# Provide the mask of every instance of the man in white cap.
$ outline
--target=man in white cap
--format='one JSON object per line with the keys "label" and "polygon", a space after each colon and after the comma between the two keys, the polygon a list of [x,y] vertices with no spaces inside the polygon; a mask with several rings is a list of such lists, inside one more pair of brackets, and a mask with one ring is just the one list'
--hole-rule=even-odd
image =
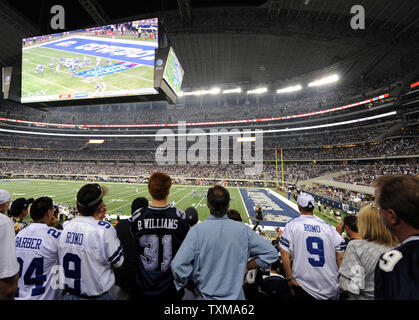
{"label": "man in white cap", "polygon": [[[346,247],[344,239],[337,232],[334,227],[313,215],[315,201],[313,197],[306,193],[301,193],[297,199],[298,206],[301,216],[288,222],[284,228],[280,242],[280,248],[283,265],[287,280],[292,292],[296,299],[301,300],[329,300],[338,298],[338,270]],[[292,267],[290,261],[293,260]]]}
{"label": "man in white cap", "polygon": [[10,203],[10,196],[9,192],[3,189],[0,189],[0,261],[0,300],[7,300],[5,299],[13,300],[16,293],[17,288],[19,265],[17,261],[16,254],[15,234],[13,224],[10,218],[5,215]]}

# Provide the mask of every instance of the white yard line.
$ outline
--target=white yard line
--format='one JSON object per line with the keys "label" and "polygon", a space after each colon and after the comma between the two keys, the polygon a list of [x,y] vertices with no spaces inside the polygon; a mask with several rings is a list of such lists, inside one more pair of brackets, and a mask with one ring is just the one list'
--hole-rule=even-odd
{"label": "white yard line", "polygon": [[77,91],[74,91],[74,90],[60,85],[46,79],[44,79],[40,77],[35,76],[27,72],[22,72],[22,74],[28,75],[35,78],[49,83],[55,86],[62,88],[66,90],[73,91],[71,92],[77,93]]}
{"label": "white yard line", "polygon": [[253,226],[252,219],[251,221],[250,216],[249,214],[245,203],[243,199],[242,195],[240,191],[240,188],[237,187],[238,192],[242,201],[244,207],[247,215],[249,219],[249,223],[252,227]]}

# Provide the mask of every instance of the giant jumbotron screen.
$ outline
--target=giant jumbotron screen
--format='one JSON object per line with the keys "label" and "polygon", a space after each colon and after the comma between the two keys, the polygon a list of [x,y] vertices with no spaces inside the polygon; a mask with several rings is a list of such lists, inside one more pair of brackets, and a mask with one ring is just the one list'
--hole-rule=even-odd
{"label": "giant jumbotron screen", "polygon": [[21,103],[27,103],[99,98],[118,97],[156,94],[158,93],[154,86],[154,73],[155,51],[158,47],[158,18],[148,19],[85,29],[55,34],[23,39],[21,97]]}

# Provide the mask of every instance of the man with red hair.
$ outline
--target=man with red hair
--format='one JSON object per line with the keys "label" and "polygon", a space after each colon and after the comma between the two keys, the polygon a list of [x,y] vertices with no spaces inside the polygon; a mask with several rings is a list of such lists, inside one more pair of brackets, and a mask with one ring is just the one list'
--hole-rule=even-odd
{"label": "man with red hair", "polygon": [[148,184],[148,189],[152,199],[151,205],[145,208],[138,209],[133,215],[131,219],[131,229],[137,242],[138,248],[138,252],[139,266],[137,270],[137,277],[138,295],[142,298],[155,298],[161,300],[180,300],[183,295],[183,291],[177,292],[175,287],[172,273],[170,268],[170,264],[173,259],[190,228],[184,211],[168,206],[168,197],[172,182],[171,178],[167,174],[160,172],[156,172],[150,176]]}

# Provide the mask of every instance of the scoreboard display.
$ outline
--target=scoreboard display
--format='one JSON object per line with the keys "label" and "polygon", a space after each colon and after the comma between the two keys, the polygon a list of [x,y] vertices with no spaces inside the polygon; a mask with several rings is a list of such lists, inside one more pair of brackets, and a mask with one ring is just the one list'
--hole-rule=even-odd
{"label": "scoreboard display", "polygon": [[22,44],[21,103],[51,102],[55,101],[93,99],[102,98],[152,95],[160,93],[154,86],[154,75],[155,53],[158,48],[158,19],[154,18],[79,30],[23,39]]}
{"label": "scoreboard display", "polygon": [[165,67],[163,74],[163,79],[168,83],[170,87],[176,94],[178,96],[181,90],[181,86],[183,78],[184,72],[176,55],[173,49],[174,48],[170,48]]}

